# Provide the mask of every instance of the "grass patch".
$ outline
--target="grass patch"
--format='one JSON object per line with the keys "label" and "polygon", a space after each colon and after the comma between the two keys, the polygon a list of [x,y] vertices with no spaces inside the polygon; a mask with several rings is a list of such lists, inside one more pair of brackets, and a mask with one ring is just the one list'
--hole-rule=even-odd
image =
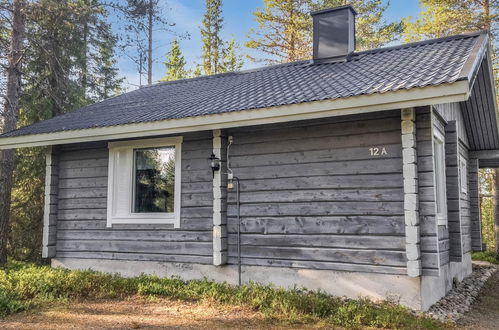
{"label": "grass patch", "polygon": [[484,261],[489,262],[495,264],[499,264],[499,256],[495,251],[489,250],[485,250],[487,251],[477,252],[473,252],[472,255],[472,259],[475,260]]}
{"label": "grass patch", "polygon": [[25,310],[42,303],[62,301],[70,299],[122,298],[132,295],[157,296],[180,300],[197,301],[209,300],[220,304],[243,305],[263,313],[268,319],[296,323],[317,322],[328,326],[354,328],[363,328],[367,327],[409,329],[439,329],[447,327],[447,325],[422,315],[415,315],[404,307],[392,302],[374,303],[366,299],[350,300],[330,296],[321,292],[298,289],[286,290],[253,283],[240,287],[205,280],[185,281],[173,278],[162,278],[144,275],[132,278],[124,278],[114,275],[90,271],[72,271],[21,263],[11,263],[0,271],[0,317]]}

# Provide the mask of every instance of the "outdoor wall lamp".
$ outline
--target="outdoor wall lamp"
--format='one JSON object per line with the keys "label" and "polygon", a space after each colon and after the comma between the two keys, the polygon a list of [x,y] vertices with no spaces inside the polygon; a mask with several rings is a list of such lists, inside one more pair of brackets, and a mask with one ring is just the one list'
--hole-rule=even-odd
{"label": "outdoor wall lamp", "polygon": [[212,170],[213,178],[214,176],[215,171],[221,170],[220,169],[220,159],[217,157],[212,153],[209,159],[210,161],[210,165]]}

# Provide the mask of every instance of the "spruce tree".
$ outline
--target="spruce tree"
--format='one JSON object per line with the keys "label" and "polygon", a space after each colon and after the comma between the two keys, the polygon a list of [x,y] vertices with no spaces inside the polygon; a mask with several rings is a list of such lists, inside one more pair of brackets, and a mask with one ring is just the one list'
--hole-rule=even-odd
{"label": "spruce tree", "polygon": [[186,62],[184,57],[182,54],[178,40],[174,39],[171,44],[171,48],[166,57],[166,61],[164,62],[166,69],[166,73],[164,77],[159,80],[161,81],[170,81],[187,78],[187,73],[185,69]]}
{"label": "spruce tree", "polygon": [[220,36],[220,33],[223,25],[222,8],[221,0],[206,0],[206,10],[203,18],[201,30],[202,41],[203,45],[202,50],[202,59],[203,73],[206,75],[217,74],[225,71],[223,64],[224,52],[225,54],[224,44]]}
{"label": "spruce tree", "polygon": [[[38,0],[29,4],[29,8],[26,12],[26,37],[23,61],[23,92],[20,98],[19,126],[28,125],[75,109],[113,95],[115,90],[119,85],[113,52],[115,40],[106,21],[107,17],[104,9],[97,0]],[[30,260],[35,261],[41,257],[41,235],[44,202],[43,198],[46,148],[24,148],[17,151],[18,159],[16,163],[11,206],[9,252],[12,257],[19,260]]]}

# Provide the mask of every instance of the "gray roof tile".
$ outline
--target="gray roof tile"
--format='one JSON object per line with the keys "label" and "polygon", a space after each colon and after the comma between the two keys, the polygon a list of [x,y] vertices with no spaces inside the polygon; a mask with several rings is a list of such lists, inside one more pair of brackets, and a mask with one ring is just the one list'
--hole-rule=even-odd
{"label": "gray roof tile", "polygon": [[347,62],[315,64],[311,61],[304,61],[233,73],[229,73],[157,84],[123,94],[48,120],[43,121],[3,134],[2,137],[26,135],[155,121],[206,115],[307,102],[341,98],[449,83],[466,78],[462,71],[464,64],[478,39],[478,34],[451,37],[410,44],[355,53]]}

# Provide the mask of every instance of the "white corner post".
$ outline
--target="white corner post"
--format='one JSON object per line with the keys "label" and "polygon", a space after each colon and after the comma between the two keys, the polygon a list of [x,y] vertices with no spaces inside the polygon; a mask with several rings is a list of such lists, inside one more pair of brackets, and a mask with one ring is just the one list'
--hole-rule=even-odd
{"label": "white corner post", "polygon": [[418,185],[417,155],[416,148],[416,114],[414,108],[406,108],[401,110],[401,124],[402,146],[403,175],[404,197],[405,232],[406,238],[407,274],[412,277],[417,277],[422,275],[420,244],[419,212]]}
{"label": "white corner post", "polygon": [[58,163],[57,154],[53,151],[52,147],[48,147],[46,155],[46,165],[45,188],[45,195],[44,210],[43,225],[42,248],[42,258],[51,258],[56,256],[56,235],[57,213],[57,206],[58,172]]}
{"label": "white corner post", "polygon": [[222,133],[220,129],[215,129],[213,132],[213,154],[220,159],[220,169],[214,172],[213,183],[213,265],[218,266],[223,265],[227,263],[227,239],[227,223],[226,200],[226,175],[223,174],[226,173],[226,138],[222,136]]}

